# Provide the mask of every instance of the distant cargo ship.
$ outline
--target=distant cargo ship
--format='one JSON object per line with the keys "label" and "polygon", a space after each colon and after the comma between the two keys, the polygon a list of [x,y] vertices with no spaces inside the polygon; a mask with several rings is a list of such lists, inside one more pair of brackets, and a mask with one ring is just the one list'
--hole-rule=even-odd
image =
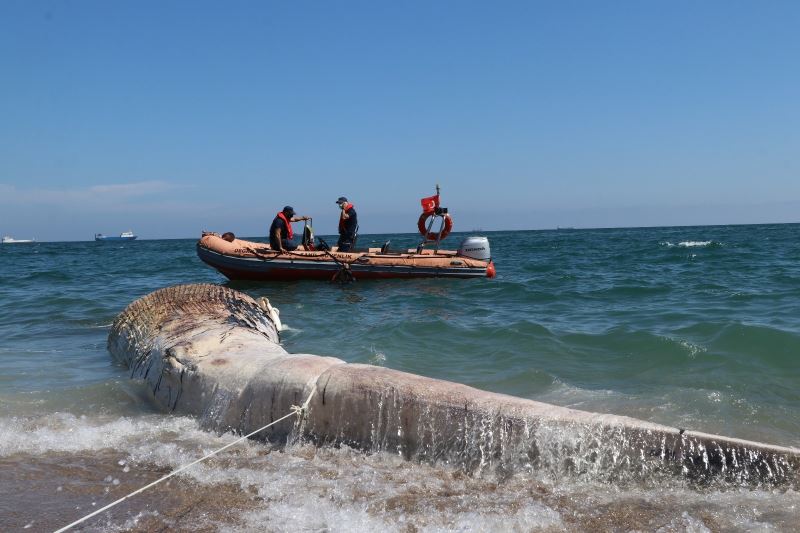
{"label": "distant cargo ship", "polygon": [[31,243],[35,242],[35,239],[15,239],[9,236],[4,236],[2,239],[2,244],[23,243]]}
{"label": "distant cargo ship", "polygon": [[95,241],[124,241],[135,240],[137,237],[133,232],[130,231],[121,233],[119,236],[108,236],[101,234],[95,234]]}

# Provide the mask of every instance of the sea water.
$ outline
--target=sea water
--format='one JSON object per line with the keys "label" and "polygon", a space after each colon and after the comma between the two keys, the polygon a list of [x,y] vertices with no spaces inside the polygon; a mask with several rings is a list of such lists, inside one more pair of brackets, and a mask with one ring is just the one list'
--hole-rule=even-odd
{"label": "sea water", "polygon": [[[579,409],[625,415],[669,425],[788,446],[800,445],[800,225],[729,226],[508,232],[488,232],[498,273],[497,279],[360,281],[346,286],[321,282],[261,283],[230,282],[196,258],[194,240],[12,244],[0,246],[0,530],[45,531],[60,527],[235,438],[201,431],[192,418],[159,413],[145,390],[110,358],[105,345],[112,319],[131,301],[156,289],[179,283],[214,282],[270,299],[281,310],[283,346],[289,351],[332,355],[348,361],[383,366]],[[800,496],[791,487],[695,485],[681,479],[612,484],[582,477],[557,479],[536,471],[466,474],[443,465],[417,464],[389,454],[366,454],[345,448],[316,448],[303,444],[281,449],[249,441],[88,522],[88,530],[331,531],[645,530],[664,531],[796,530],[800,525]],[[409,235],[361,235],[360,246],[415,247],[417,237]],[[453,234],[444,244],[454,249],[464,234]]]}

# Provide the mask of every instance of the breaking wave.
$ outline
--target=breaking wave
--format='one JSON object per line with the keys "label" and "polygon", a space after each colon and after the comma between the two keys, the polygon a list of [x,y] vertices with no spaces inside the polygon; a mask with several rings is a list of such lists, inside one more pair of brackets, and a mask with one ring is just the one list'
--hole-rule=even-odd
{"label": "breaking wave", "polygon": [[707,241],[682,241],[677,243],[673,243],[668,241],[662,241],[660,244],[669,248],[676,247],[688,248],[703,247],[720,247],[725,245],[719,242],[709,240]]}
{"label": "breaking wave", "polygon": [[[506,474],[488,471],[472,476],[444,465],[419,464],[388,453],[366,454],[344,446],[317,448],[303,443],[280,449],[249,440],[159,486],[128,500],[123,507],[95,518],[87,524],[87,531],[155,530],[278,531],[420,531],[643,530],[790,530],[795,523],[800,494],[792,490],[697,487],[677,479],[646,481],[642,484],[607,484],[589,480],[553,479],[543,472],[529,471]],[[90,418],[63,413],[29,418],[0,419],[0,466],[13,475],[0,481],[0,489],[50,502],[44,511],[24,506],[13,513],[0,513],[2,529],[52,530],[118,498],[234,439],[230,434],[218,436],[200,430],[192,418],[154,415],[131,419]]]}

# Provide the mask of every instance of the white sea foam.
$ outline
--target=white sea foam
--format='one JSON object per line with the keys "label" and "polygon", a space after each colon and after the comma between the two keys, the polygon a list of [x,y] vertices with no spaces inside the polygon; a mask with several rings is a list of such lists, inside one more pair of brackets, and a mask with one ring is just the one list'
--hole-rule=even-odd
{"label": "white sea foam", "polygon": [[158,511],[142,511],[131,517],[121,524],[115,524],[109,521],[100,529],[105,532],[125,531],[136,530],[140,528],[143,521],[148,518],[154,517],[158,517],[159,515]]}
{"label": "white sea foam", "polygon": [[692,248],[695,247],[706,247],[716,243],[710,240],[708,241],[682,241],[676,244],[668,241],[661,242],[660,244],[669,248],[674,247]]}
{"label": "white sea foam", "polygon": [[[262,504],[240,516],[238,525],[216,524],[215,528],[224,531],[292,531],[299,530],[356,531],[404,531],[421,526],[424,531],[480,531],[491,530],[524,531],[548,527],[563,528],[560,514],[545,504],[534,502],[507,508],[507,496],[503,491],[491,493],[469,488],[476,481],[463,475],[452,481],[446,471],[433,466],[416,465],[389,454],[366,455],[351,449],[317,449],[309,445],[295,446],[284,452],[272,451],[264,444],[247,441],[211,460],[194,466],[171,483],[199,483],[204,485],[235,484],[263,499]],[[231,441],[232,435],[218,436],[199,430],[195,421],[187,417],[149,416],[139,419],[97,420],[59,413],[35,419],[0,419],[0,456],[19,452],[37,455],[61,452],[90,454],[100,449],[111,449],[125,457],[116,461],[112,471],[97,479],[103,486],[114,486],[143,464],[173,470]],[[106,523],[102,530],[119,530],[134,526],[151,513],[140,513],[121,524]],[[88,500],[84,508],[88,511],[105,490]]]}
{"label": "white sea foam", "polygon": [[372,356],[368,360],[369,364],[377,366],[384,366],[387,359],[386,355],[382,351],[378,350],[372,345],[369,350],[372,352]]}
{"label": "white sea foam", "polygon": [[703,346],[696,344],[686,340],[680,340],[670,339],[676,342],[685,349],[688,353],[690,358],[695,358],[699,354],[707,352],[707,348]]}
{"label": "white sea foam", "polygon": [[[586,530],[598,525],[598,513],[617,515],[622,530],[699,531],[741,529],[786,529],[792,526],[800,501],[797,492],[747,489],[695,490],[678,480],[623,487],[587,481],[563,479],[556,481],[532,471],[497,480],[491,472],[469,477],[447,467],[412,463],[391,454],[365,454],[349,448],[319,448],[300,444],[279,452],[259,443],[247,441],[169,481],[174,491],[191,491],[193,482],[206,486],[233,485],[252,495],[252,508],[234,515],[235,522],[215,522],[199,509],[190,517],[195,525],[222,531],[443,531],[483,531]],[[19,451],[45,455],[55,451],[81,453],[90,458],[95,449],[112,449],[121,456],[97,478],[101,486],[112,487],[116,479],[130,485],[130,473],[147,464],[173,470],[234,439],[231,435],[218,436],[199,430],[193,418],[151,415],[135,419],[94,419],[63,414],[24,419],[0,419],[0,450],[4,456]],[[157,506],[125,516],[107,517],[100,530],[122,530],[140,525],[144,519],[158,517]],[[88,513],[107,491],[98,488],[96,495],[89,495],[80,508]]]}
{"label": "white sea foam", "polygon": [[0,418],[0,457],[18,453],[42,454],[49,452],[82,452],[109,448],[124,449],[146,442],[162,440],[171,436],[174,439],[179,436],[207,441],[214,436],[199,429],[195,420],[187,417],[146,416],[134,418],[123,417],[115,418],[91,418],[65,413],[56,413],[38,417],[22,417]]}

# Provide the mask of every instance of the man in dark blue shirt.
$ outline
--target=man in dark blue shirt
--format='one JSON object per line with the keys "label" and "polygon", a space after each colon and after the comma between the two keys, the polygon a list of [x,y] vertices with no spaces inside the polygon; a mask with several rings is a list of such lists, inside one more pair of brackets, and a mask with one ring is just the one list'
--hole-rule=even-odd
{"label": "man in dark blue shirt", "polygon": [[294,250],[298,247],[292,243],[293,231],[291,224],[292,222],[308,220],[308,217],[295,217],[295,210],[290,206],[285,206],[282,211],[278,213],[273,221],[269,231],[270,246],[274,250],[282,252]]}
{"label": "man in dark blue shirt", "polygon": [[338,251],[345,252],[349,252],[354,248],[358,230],[357,214],[352,203],[349,202],[346,197],[341,197],[335,202],[339,205],[341,212],[338,229],[339,231],[339,239],[337,243]]}

